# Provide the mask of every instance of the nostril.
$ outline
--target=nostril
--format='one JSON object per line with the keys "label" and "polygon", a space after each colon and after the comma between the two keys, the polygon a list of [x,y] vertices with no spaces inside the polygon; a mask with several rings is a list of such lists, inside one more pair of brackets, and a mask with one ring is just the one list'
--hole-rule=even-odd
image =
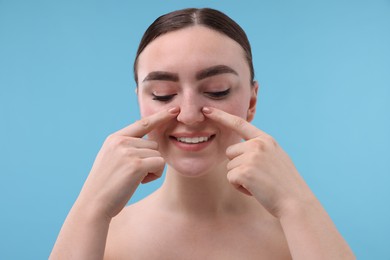
{"label": "nostril", "polygon": [[190,125],[201,122],[205,120],[205,117],[203,113],[202,112],[201,108],[197,109],[192,108],[181,108],[177,118],[178,121],[184,124]]}

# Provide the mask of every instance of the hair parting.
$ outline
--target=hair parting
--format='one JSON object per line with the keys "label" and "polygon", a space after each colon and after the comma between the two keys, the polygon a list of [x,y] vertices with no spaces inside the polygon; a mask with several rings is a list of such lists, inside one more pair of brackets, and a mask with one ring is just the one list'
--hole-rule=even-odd
{"label": "hair parting", "polygon": [[157,18],[146,30],[140,42],[136,55],[134,63],[134,78],[138,86],[137,64],[139,56],[146,47],[155,39],[163,34],[196,25],[201,25],[221,33],[237,42],[243,49],[250,71],[250,82],[253,83],[254,79],[254,71],[251,48],[249,41],[245,32],[237,23],[225,14],[217,10],[209,8],[189,8],[175,11],[163,15]]}

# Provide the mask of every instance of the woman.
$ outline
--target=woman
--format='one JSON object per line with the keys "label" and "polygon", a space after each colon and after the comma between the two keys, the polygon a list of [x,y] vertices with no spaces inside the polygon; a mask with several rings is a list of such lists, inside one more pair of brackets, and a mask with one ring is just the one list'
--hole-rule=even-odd
{"label": "woman", "polygon": [[[82,259],[309,259],[354,259],[353,254],[318,201],[299,174],[288,156],[272,137],[250,124],[255,114],[258,86],[255,81],[250,45],[244,32],[235,22],[221,12],[210,9],[184,9],[161,16],[149,27],[141,41],[136,58],[134,68],[139,103],[142,119],[108,137],[96,159],[89,176],[60,233],[52,253],[51,258]],[[144,200],[124,208],[139,184],[149,182],[161,176],[165,163],[167,167],[166,178],[161,188]]]}

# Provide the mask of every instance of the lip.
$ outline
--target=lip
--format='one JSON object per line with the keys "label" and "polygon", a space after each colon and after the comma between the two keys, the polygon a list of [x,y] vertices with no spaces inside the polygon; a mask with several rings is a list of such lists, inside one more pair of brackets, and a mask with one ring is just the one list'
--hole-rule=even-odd
{"label": "lip", "polygon": [[[216,134],[204,132],[197,132],[195,133],[175,133],[169,136],[169,138],[177,148],[184,151],[193,152],[201,151],[202,150],[209,146],[214,139]],[[183,138],[186,137],[190,138],[197,137],[206,137],[210,138],[207,141],[199,143],[184,143],[177,140],[177,138]]]}
{"label": "lip", "polygon": [[183,137],[187,137],[191,138],[194,137],[212,137],[210,136],[215,135],[214,133],[206,132],[193,132],[189,133],[183,132],[177,132],[179,133],[174,133],[169,136],[171,137],[178,138]]}

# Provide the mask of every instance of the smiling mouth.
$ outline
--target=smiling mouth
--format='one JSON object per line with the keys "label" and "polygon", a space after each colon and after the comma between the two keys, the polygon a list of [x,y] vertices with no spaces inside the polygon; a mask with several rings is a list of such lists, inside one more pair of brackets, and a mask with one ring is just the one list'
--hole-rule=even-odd
{"label": "smiling mouth", "polygon": [[173,138],[179,142],[187,144],[197,144],[201,143],[206,142],[214,138],[216,136],[214,135],[210,135],[212,136],[208,136],[190,137],[172,137],[174,136],[170,137]]}

